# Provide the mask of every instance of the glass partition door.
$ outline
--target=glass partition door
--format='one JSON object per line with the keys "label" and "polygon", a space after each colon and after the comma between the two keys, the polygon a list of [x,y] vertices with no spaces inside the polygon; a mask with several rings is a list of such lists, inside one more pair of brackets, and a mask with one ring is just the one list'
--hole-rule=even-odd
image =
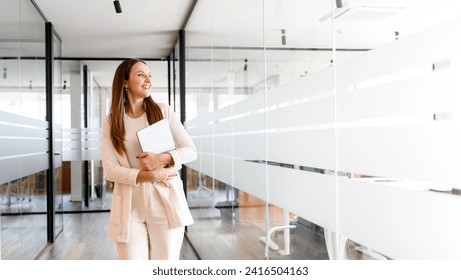
{"label": "glass partition door", "polygon": [[46,185],[48,180],[54,180],[46,175],[49,165],[48,136],[49,124],[46,120],[45,69],[45,22],[31,2],[32,1],[4,1],[0,16],[1,25],[1,67],[3,71],[0,81],[0,121],[1,125],[0,144],[1,223],[1,259],[33,259],[47,245]]}

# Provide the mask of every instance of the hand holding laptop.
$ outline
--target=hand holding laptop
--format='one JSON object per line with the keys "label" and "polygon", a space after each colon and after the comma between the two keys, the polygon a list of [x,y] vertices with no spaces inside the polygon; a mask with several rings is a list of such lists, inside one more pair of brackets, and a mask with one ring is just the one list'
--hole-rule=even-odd
{"label": "hand holding laptop", "polygon": [[[138,157],[144,170],[152,170],[156,168],[163,168],[168,170],[158,170],[166,179],[165,181],[158,180],[165,185],[168,186],[167,180],[171,179],[178,174],[166,166],[161,164],[168,161],[165,157],[171,157],[167,152],[175,149],[176,147],[167,120],[163,119],[137,132],[137,136],[143,153],[141,153]],[[166,175],[162,173],[167,172]]]}

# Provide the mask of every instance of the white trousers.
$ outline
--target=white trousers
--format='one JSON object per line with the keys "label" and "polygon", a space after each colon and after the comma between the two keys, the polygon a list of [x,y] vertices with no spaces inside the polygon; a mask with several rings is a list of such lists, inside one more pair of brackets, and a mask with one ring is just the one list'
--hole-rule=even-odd
{"label": "white trousers", "polygon": [[116,243],[119,259],[126,260],[179,260],[181,247],[183,242],[185,227],[170,228],[162,202],[157,192],[149,182],[133,188],[133,195],[129,234],[129,239],[127,243]]}

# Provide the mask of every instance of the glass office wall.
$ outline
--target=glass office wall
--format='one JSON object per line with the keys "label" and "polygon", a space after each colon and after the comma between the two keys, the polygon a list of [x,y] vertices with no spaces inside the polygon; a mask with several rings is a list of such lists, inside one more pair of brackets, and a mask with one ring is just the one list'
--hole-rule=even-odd
{"label": "glass office wall", "polygon": [[[186,45],[187,97],[191,99],[186,101],[187,119],[191,119],[187,127],[199,151],[198,159],[190,165],[188,183],[188,197],[196,223],[188,228],[188,236],[202,259],[255,259],[262,258],[261,251],[257,249],[266,239],[265,235],[269,210],[266,206],[267,194],[265,155],[266,151],[265,133],[259,129],[266,123],[266,116],[256,111],[265,107],[266,101],[260,93],[265,90],[264,32],[264,18],[263,1],[199,1],[195,9],[204,13],[194,13],[187,28]],[[234,28],[236,19],[247,28],[245,34]],[[239,104],[239,100],[251,100],[249,104]],[[241,118],[232,120],[231,115],[241,115]]]}
{"label": "glass office wall", "polygon": [[297,0],[293,1],[257,0],[251,1],[198,1],[186,29],[186,127],[198,149],[198,159],[188,165],[188,198],[195,221],[186,234],[202,259],[438,259],[461,258],[458,238],[461,228],[460,182],[457,170],[461,156],[460,139],[459,56],[461,17],[457,12],[458,2],[449,0],[437,1],[325,1]]}
{"label": "glass office wall", "polygon": [[460,186],[459,163],[461,152],[459,144],[460,84],[459,51],[461,42],[459,37],[461,16],[458,1],[379,1],[371,6],[353,1],[338,9],[335,21],[335,40],[337,49],[365,48],[370,50],[345,59],[346,52],[337,51],[336,80],[337,170],[349,176],[338,176],[337,182],[338,208],[338,230],[351,258],[362,256],[381,259],[461,259],[458,237],[461,225],[457,217],[461,212],[459,190]]}
{"label": "glass office wall", "polygon": [[55,237],[62,232],[64,226],[63,223],[63,211],[64,199],[63,184],[64,178],[62,160],[62,135],[63,113],[62,103],[63,97],[63,89],[64,85],[62,77],[62,44],[61,39],[55,32],[53,35],[53,54],[54,58],[53,69],[53,92],[52,96],[53,100],[53,141],[55,174],[54,183],[54,192],[55,196],[54,201],[55,205],[54,209],[56,214],[54,221],[55,230],[54,228]]}
{"label": "glass office wall", "polygon": [[[47,243],[47,212],[46,188],[48,180],[54,180],[58,178],[48,178],[47,171],[49,167],[48,134],[50,125],[47,121],[45,81],[45,22],[30,1],[4,1],[2,5],[0,31],[1,40],[0,47],[2,76],[0,80],[0,132],[0,148],[1,220],[1,259],[33,259]],[[55,69],[55,77],[59,79],[60,69]],[[62,218],[57,226],[62,229]],[[59,54],[59,47],[55,46],[56,54]]]}

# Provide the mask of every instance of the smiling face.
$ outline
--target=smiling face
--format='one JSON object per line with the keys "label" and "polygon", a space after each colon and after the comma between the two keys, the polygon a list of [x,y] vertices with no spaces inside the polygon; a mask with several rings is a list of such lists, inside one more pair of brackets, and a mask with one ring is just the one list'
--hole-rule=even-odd
{"label": "smiling face", "polygon": [[136,103],[143,100],[145,98],[150,96],[151,84],[151,74],[149,69],[147,65],[141,62],[137,62],[137,63],[133,65],[130,72],[127,80],[125,80],[124,86],[128,93],[128,97],[132,103]]}

